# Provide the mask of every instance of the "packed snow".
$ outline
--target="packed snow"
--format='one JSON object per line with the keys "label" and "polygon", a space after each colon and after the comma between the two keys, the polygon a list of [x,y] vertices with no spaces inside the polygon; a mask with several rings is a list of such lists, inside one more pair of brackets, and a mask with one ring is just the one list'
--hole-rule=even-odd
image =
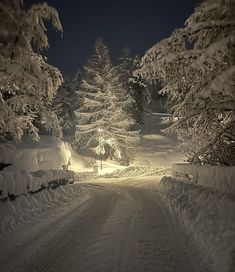
{"label": "packed snow", "polygon": [[[202,261],[200,253],[190,241],[189,237],[179,225],[175,217],[171,214],[159,192],[150,190],[146,187],[144,177],[141,186],[133,180],[129,183],[125,180],[117,182],[110,181],[91,183],[90,182],[59,187],[55,190],[43,191],[30,197],[24,197],[12,202],[5,202],[3,212],[7,211],[9,215],[5,217],[2,227],[5,233],[0,240],[0,256],[1,270],[5,272],[12,271],[25,272],[47,271],[54,270],[60,272],[69,271],[73,272],[78,271],[100,272],[111,271],[155,272],[157,270],[167,272],[177,271],[182,272],[210,272],[206,264]],[[156,188],[160,177],[152,177],[152,186]],[[15,231],[8,234],[8,230],[14,229]]]}

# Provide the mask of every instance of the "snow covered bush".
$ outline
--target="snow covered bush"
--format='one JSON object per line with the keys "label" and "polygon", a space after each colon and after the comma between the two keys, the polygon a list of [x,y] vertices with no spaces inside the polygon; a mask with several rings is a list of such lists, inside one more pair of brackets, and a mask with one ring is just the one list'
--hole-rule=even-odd
{"label": "snow covered bush", "polygon": [[48,64],[45,58],[40,53],[40,51],[49,47],[46,31],[45,20],[51,20],[53,25],[58,31],[62,31],[62,27],[56,10],[45,3],[34,5],[27,10],[24,8],[21,0],[2,0],[0,3],[0,16],[1,20],[0,29],[0,76],[1,80],[0,85],[0,142],[11,140],[19,141],[24,133],[26,132],[37,141],[38,137],[38,129],[35,123],[43,123],[47,129],[52,129],[55,135],[61,135],[61,132],[56,115],[50,108],[51,101],[62,81],[62,76],[58,69]]}
{"label": "snow covered bush", "polygon": [[128,161],[138,141],[138,132],[131,129],[134,124],[134,120],[126,111],[131,102],[131,98],[123,87],[120,82],[118,73],[111,63],[109,56],[108,50],[101,40],[97,40],[94,53],[84,68],[84,74],[81,86],[78,92],[78,96],[82,101],[82,106],[76,112],[78,125],[75,136],[78,148],[96,148],[99,155],[105,157],[115,157],[123,161]]}
{"label": "snow covered bush", "polygon": [[235,94],[234,90],[235,80],[235,0],[205,0],[196,8],[194,13],[187,19],[185,28],[175,30],[169,38],[165,39],[158,43],[149,50],[142,59],[141,68],[135,73],[145,79],[159,81],[162,85],[161,93],[167,93],[169,97],[170,108],[172,113],[172,117],[178,120],[165,131],[167,133],[176,133],[190,162],[204,164],[213,164],[234,165],[235,161]]}
{"label": "snow covered bush", "polygon": [[196,242],[204,254],[212,269],[212,271],[219,272],[230,272],[234,271],[235,262],[235,205],[234,196],[228,194],[220,193],[217,191],[210,188],[206,188],[202,186],[189,183],[179,180],[175,180],[169,177],[164,177],[161,182],[160,189],[173,212],[176,213],[180,220],[191,234],[194,236]]}

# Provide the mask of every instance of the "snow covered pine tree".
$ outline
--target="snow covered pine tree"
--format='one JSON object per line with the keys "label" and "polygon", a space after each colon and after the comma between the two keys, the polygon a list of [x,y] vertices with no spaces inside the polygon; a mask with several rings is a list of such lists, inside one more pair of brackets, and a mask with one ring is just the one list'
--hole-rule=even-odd
{"label": "snow covered pine tree", "polygon": [[27,10],[24,8],[21,0],[0,0],[0,76],[1,80],[0,85],[0,141],[17,141],[21,139],[22,135],[26,132],[32,136],[35,140],[39,138],[38,129],[35,125],[35,120],[40,120],[47,129],[52,129],[55,135],[61,136],[61,132],[57,118],[54,112],[50,110],[50,104],[55,93],[62,81],[62,76],[58,69],[48,64],[45,59],[39,52],[41,50],[49,47],[48,40],[45,33],[46,29],[44,23],[45,20],[51,20],[53,25],[58,31],[62,31],[62,27],[56,10],[45,3],[43,4],[34,5]]}
{"label": "snow covered pine tree", "polygon": [[235,159],[235,49],[235,0],[206,0],[200,4],[186,22],[186,28],[175,30],[169,38],[161,41],[148,51],[142,59],[141,67],[136,73],[144,78],[150,80],[159,80],[162,84],[162,88],[161,92],[169,94],[172,116],[178,120],[165,131],[168,133],[176,133],[190,162],[204,164],[210,164],[235,165]]}
{"label": "snow covered pine tree", "polygon": [[74,112],[77,107],[78,101],[77,93],[76,93],[79,80],[78,75],[73,79],[68,78],[70,77],[65,78],[63,83],[58,90],[56,95],[53,101],[53,107],[55,112],[59,119],[59,122],[63,132],[64,137],[69,137],[74,135],[75,131],[76,119],[75,112]]}
{"label": "snow covered pine tree", "polygon": [[131,128],[134,124],[133,118],[125,111],[126,105],[130,99],[126,93],[126,91],[122,89],[122,85],[119,80],[119,75],[117,71],[112,65],[109,56],[108,50],[101,40],[97,40],[95,47],[95,52],[89,60],[87,64],[84,68],[84,77],[78,94],[82,101],[82,106],[76,113],[78,120],[77,130],[75,135],[77,145],[80,149],[89,148],[96,148],[98,152],[102,154],[104,158],[111,157],[117,157],[120,161],[128,163],[135,146],[138,142],[139,138],[137,131],[132,131]]}
{"label": "snow covered pine tree", "polygon": [[128,110],[131,115],[135,121],[136,127],[140,128],[144,125],[144,116],[145,110],[150,98],[148,90],[145,84],[132,74],[137,68],[139,64],[139,59],[136,55],[135,59],[131,57],[130,50],[128,47],[123,50],[123,55],[120,59],[120,64],[117,66],[118,72],[120,76],[120,80],[123,86],[127,93],[132,99],[129,103]]}

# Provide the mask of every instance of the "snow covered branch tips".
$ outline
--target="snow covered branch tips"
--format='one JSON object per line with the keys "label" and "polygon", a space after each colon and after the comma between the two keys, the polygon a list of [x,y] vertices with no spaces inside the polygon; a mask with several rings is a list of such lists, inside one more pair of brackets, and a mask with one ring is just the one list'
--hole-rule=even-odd
{"label": "snow covered branch tips", "polygon": [[162,86],[161,92],[169,94],[171,114],[177,121],[164,132],[169,133],[176,133],[190,162],[204,164],[213,164],[234,165],[235,161],[235,0],[206,0],[200,4],[186,22],[185,28],[175,30],[170,37],[161,41],[148,51],[142,59],[141,66],[137,73],[140,77],[150,80],[155,80],[161,82]]}
{"label": "snow covered branch tips", "polygon": [[76,113],[78,120],[78,124],[76,134],[76,139],[77,145],[80,149],[85,148],[97,148],[98,153],[99,153],[105,157],[115,157],[123,161],[128,162],[135,147],[138,142],[139,137],[137,131],[131,130],[134,126],[134,120],[127,112],[128,105],[132,103],[131,98],[123,87],[120,78],[118,71],[111,63],[109,56],[108,50],[101,40],[97,40],[94,53],[84,68],[84,77],[78,94],[82,102],[82,106]]}
{"label": "snow covered branch tips", "polygon": [[49,47],[44,20],[51,20],[56,30],[62,32],[62,27],[56,10],[45,3],[43,4],[34,5],[27,10],[24,8],[21,0],[1,0],[0,5],[0,82],[0,141],[6,141],[10,140],[19,141],[25,132],[31,135],[36,141],[39,137],[37,124],[41,123],[48,129],[52,129],[55,135],[60,136],[61,132],[56,115],[49,107],[58,87],[62,82],[62,75],[58,69],[48,64],[45,59],[39,52]]}

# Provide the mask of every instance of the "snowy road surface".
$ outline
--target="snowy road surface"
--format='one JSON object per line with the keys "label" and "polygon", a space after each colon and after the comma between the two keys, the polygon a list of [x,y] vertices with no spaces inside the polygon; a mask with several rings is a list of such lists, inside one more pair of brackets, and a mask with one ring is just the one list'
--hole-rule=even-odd
{"label": "snowy road surface", "polygon": [[53,214],[41,219],[37,224],[31,225],[5,237],[0,246],[0,272],[12,271],[23,272],[45,271],[68,272],[82,271],[87,272],[120,272],[124,271],[137,272],[160,272],[177,271],[181,272],[208,271],[194,247],[189,241],[187,236],[172,216],[162,197],[153,186],[157,186],[153,178],[147,182],[143,179],[133,180],[126,180],[126,182],[103,182],[82,184],[86,191],[83,196],[68,207],[64,207]]}

